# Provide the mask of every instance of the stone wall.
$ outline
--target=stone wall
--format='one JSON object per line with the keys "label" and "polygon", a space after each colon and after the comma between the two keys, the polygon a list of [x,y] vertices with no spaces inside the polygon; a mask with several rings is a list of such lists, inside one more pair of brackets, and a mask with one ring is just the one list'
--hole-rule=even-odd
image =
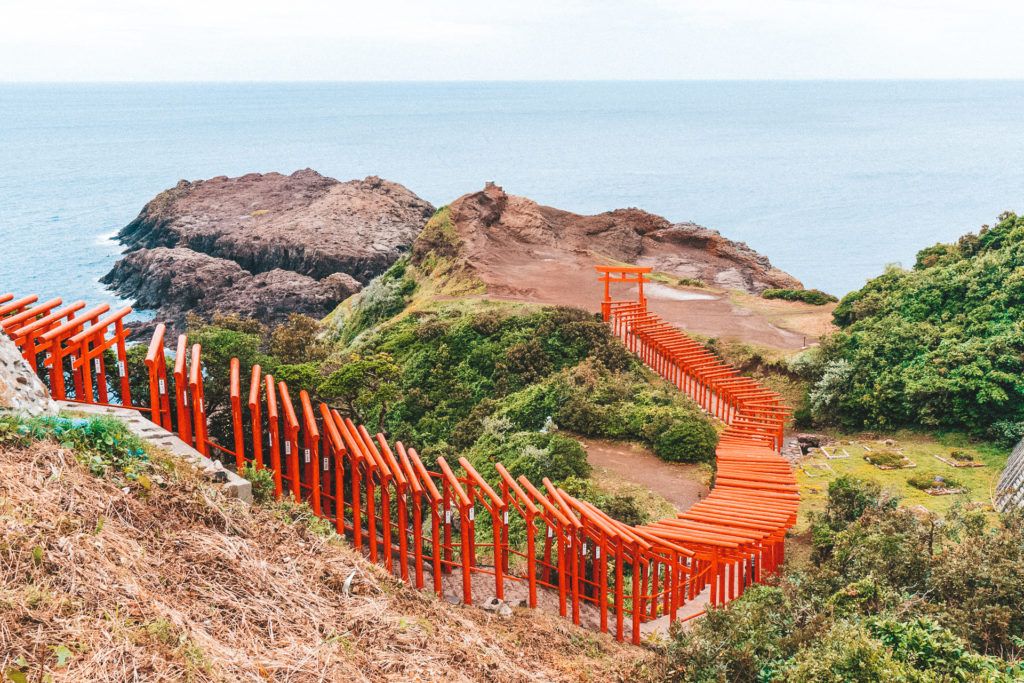
{"label": "stone wall", "polygon": [[1012,507],[1024,507],[1024,438],[1015,447],[1010,456],[997,486],[995,501],[997,509],[1004,511]]}
{"label": "stone wall", "polygon": [[57,408],[44,384],[36,376],[11,339],[0,331],[0,413],[14,413],[31,416],[56,414]]}

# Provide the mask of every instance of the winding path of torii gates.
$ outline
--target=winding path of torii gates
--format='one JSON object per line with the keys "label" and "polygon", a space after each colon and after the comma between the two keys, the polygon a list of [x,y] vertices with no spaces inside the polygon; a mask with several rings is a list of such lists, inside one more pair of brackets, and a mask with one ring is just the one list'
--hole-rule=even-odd
{"label": "winding path of torii gates", "polygon": [[[537,607],[539,594],[557,600],[560,615],[639,643],[642,623],[662,617],[674,622],[680,609],[707,589],[711,605],[724,604],[780,565],[785,533],[795,523],[798,497],[793,471],[779,454],[787,411],[777,394],[744,377],[679,330],[648,311],[643,287],[649,268],[596,266],[605,294],[601,314],[624,344],[645,363],[727,425],[719,439],[715,488],[704,500],[675,517],[636,527],[623,524],[544,479],[539,486],[497,464],[485,477],[462,457],[456,465],[438,457],[436,471],[427,468],[415,449],[367,430],[325,404],[314,407],[307,391],[300,390],[294,403],[289,387],[255,366],[243,370],[234,358],[227,379],[206,376],[200,346],[179,335],[169,370],[164,326],[158,324],[145,356],[148,396],[131,396],[125,322],[131,308],[112,311],[105,304],[86,309],[86,303],[0,294],[0,326],[14,341],[57,399],[137,409],[208,457],[213,452],[240,470],[245,464],[272,472],[275,496],[309,504],[314,513],[330,521],[363,554],[416,587],[444,594],[446,577],[461,583],[461,600],[470,605],[482,579],[499,599],[517,584],[531,607]],[[219,444],[208,435],[204,382],[226,381],[229,386],[232,444]],[[615,283],[635,284],[639,293],[636,300],[613,300],[610,287]]]}

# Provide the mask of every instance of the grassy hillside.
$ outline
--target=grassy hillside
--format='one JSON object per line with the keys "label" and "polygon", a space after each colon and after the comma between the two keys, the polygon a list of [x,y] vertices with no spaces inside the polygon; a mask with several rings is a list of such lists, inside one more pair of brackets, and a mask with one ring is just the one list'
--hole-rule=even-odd
{"label": "grassy hillside", "polygon": [[55,420],[28,424],[0,420],[0,680],[19,681],[382,681],[401,680],[496,681],[554,681],[601,680],[652,680],[657,663],[651,652],[615,643],[611,638],[577,629],[563,619],[534,610],[518,609],[506,620],[474,608],[457,607],[411,589],[356,554],[303,506],[247,506],[222,497],[193,470],[139,444],[115,421]]}
{"label": "grassy hillside", "polygon": [[[638,443],[667,461],[711,464],[717,439],[715,427],[693,402],[649,371],[613,337],[599,316],[578,309],[488,300],[460,261],[461,246],[443,207],[426,226],[410,253],[331,314],[323,324],[297,315],[271,331],[252,321],[220,317],[207,324],[194,321],[189,338],[202,344],[208,374],[226,377],[230,357],[239,357],[243,378],[256,363],[297,392],[300,388],[365,425],[416,448],[429,466],[442,454],[452,461],[463,455],[478,464],[483,475],[496,475],[491,463],[502,460],[515,476],[523,474],[538,482],[545,476],[627,522],[647,522],[651,506],[616,487],[594,486],[585,449],[568,434]],[[230,442],[225,388],[209,384],[206,397],[211,416],[211,435]]]}
{"label": "grassy hillside", "polygon": [[811,407],[818,419],[835,421],[847,427],[881,429],[903,426],[964,430],[1010,442],[1024,435],[1024,218],[1008,212],[993,226],[963,237],[956,244],[939,244],[921,251],[912,270],[893,268],[843,299],[833,314],[841,331],[826,341],[817,359],[818,379],[810,394]]}

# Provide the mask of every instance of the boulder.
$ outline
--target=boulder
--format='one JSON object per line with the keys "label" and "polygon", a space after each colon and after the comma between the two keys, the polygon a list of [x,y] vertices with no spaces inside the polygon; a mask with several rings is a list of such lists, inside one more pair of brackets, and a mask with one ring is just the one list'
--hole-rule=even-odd
{"label": "boulder", "polygon": [[24,416],[55,415],[58,410],[47,389],[24,359],[12,340],[0,331],[0,413],[12,413]]}

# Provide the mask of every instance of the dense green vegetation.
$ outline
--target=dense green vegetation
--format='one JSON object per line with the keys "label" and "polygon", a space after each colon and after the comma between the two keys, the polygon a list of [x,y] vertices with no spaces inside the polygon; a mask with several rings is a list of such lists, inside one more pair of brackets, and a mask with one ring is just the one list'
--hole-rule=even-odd
{"label": "dense green vegetation", "polygon": [[819,353],[812,354],[815,382],[809,394],[811,411],[818,420],[835,422],[850,428],[890,428],[902,426],[963,430],[1007,442],[1024,436],[1024,218],[1007,212],[996,225],[965,236],[954,244],[939,244],[920,251],[912,271],[892,267],[861,289],[844,297],[833,314],[840,331],[826,340]]}
{"label": "dense green vegetation", "polygon": [[779,299],[789,301],[797,301],[819,306],[838,301],[837,297],[817,289],[802,289],[798,290],[790,289],[768,289],[762,292],[761,296],[766,299]]}
{"label": "dense green vegetation", "polygon": [[1024,647],[1024,523],[1020,516],[1007,516],[992,524],[983,512],[956,510],[946,518],[915,514],[882,492],[879,485],[845,477],[830,483],[828,506],[813,524],[814,560],[806,566],[789,567],[773,584],[754,587],[725,608],[713,610],[689,629],[676,632],[669,648],[670,678],[681,681],[842,681],[1015,681],[1024,677],[1020,656]]}
{"label": "dense green vegetation", "polygon": [[444,306],[400,317],[336,352],[323,365],[328,369],[337,366],[318,387],[320,395],[346,406],[358,418],[420,448],[429,459],[471,448],[483,433],[485,418],[507,418],[514,432],[536,432],[549,423],[588,436],[636,440],[648,444],[661,458],[698,463],[711,459],[716,439],[712,426],[689,401],[656,380],[612,337],[603,323],[594,316],[575,309],[520,307],[481,304]]}

